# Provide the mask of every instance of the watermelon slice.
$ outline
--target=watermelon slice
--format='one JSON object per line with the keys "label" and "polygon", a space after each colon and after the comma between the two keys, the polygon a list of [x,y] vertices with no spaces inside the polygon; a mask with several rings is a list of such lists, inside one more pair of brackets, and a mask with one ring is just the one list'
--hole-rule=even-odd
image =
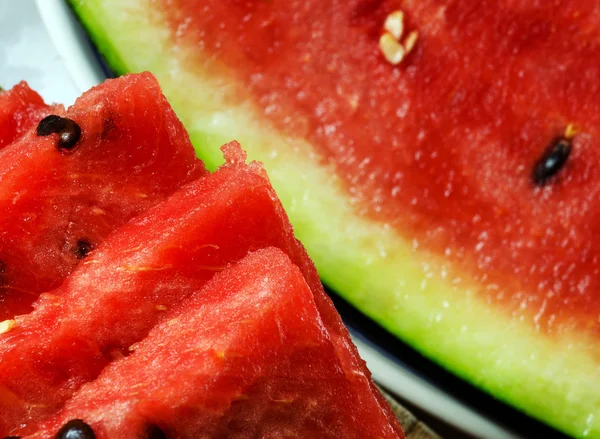
{"label": "watermelon slice", "polygon": [[99,48],[116,73],[145,70],[155,73],[208,167],[220,162],[217,146],[230,137],[242,141],[251,157],[262,160],[302,242],[315,262],[325,282],[368,315],[431,358],[495,396],[572,435],[600,438],[599,245],[600,215],[597,128],[600,124],[599,40],[600,16],[595,2],[478,1],[444,2],[438,0],[164,1],[162,8],[149,0],[69,0]]}
{"label": "watermelon slice", "polygon": [[22,81],[9,90],[5,91],[0,90],[0,150],[26,133],[25,132],[37,124],[44,117],[50,114],[64,111],[63,107],[59,105],[50,106],[45,104],[41,96],[36,92],[30,88],[26,82]]}
{"label": "watermelon slice", "polygon": [[38,421],[58,410],[81,385],[96,378],[103,368],[116,358],[128,355],[156,323],[164,320],[167,311],[181,303],[229,263],[243,258],[248,252],[268,246],[275,246],[286,252],[300,269],[313,293],[315,302],[339,361],[345,370],[353,372],[353,382],[370,396],[361,403],[370,406],[380,405],[394,426],[394,417],[372,382],[368,371],[360,358],[302,246],[294,237],[286,215],[262,168],[257,164],[244,165],[245,157],[236,143],[224,146],[227,162],[219,171],[187,185],[166,200],[118,229],[78,267],[58,290],[41,295],[32,313],[17,317],[10,325],[10,330],[0,338],[0,436],[11,434],[21,425],[31,432]]}
{"label": "watermelon slice", "polygon": [[59,414],[43,424],[31,438],[52,438],[69,420],[80,419],[91,427],[97,439],[147,437],[149,428],[155,431],[153,437],[200,438],[275,438],[280,437],[348,439],[404,437],[395,424],[390,421],[373,396],[366,393],[361,374],[347,368],[344,360],[339,358],[311,292],[300,271],[280,249],[268,248],[251,254],[236,265],[215,276],[205,287],[153,329],[130,356],[108,366],[98,378],[78,391]]}
{"label": "watermelon slice", "polygon": [[[204,166],[196,157],[186,132],[162,94],[155,78],[146,73],[109,81],[86,93],[66,112],[56,107],[56,114],[44,119],[16,142],[0,150],[0,321],[28,311],[39,293],[56,288],[86,254],[101,243],[110,232],[134,216],[163,200],[182,185],[207,173]],[[50,132],[59,128],[61,121],[76,121],[65,128],[63,135],[72,135],[71,141],[78,139],[71,149],[62,148],[61,137]],[[17,90],[32,94],[24,85]]]}

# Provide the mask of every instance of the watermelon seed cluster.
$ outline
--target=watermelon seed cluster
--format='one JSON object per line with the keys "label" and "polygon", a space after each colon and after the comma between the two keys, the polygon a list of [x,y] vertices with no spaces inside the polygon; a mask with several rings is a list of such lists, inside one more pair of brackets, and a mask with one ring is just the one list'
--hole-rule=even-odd
{"label": "watermelon seed cluster", "polygon": [[384,23],[384,32],[381,36],[379,42],[380,49],[385,59],[390,63],[394,65],[401,63],[406,56],[411,52],[416,44],[418,37],[418,31],[411,31],[402,43],[401,39],[404,33],[404,12],[397,10],[388,15]]}
{"label": "watermelon seed cluster", "polygon": [[58,149],[65,151],[69,151],[75,147],[81,136],[81,129],[77,123],[70,119],[61,117],[56,115],[49,115],[41,120],[36,131],[38,136],[47,136],[53,134],[59,134]]}

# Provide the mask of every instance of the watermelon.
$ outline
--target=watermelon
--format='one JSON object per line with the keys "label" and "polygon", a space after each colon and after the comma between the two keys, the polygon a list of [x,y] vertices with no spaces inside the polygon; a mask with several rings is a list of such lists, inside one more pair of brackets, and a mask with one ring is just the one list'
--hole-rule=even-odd
{"label": "watermelon", "polygon": [[596,127],[600,125],[599,39],[600,15],[595,1],[501,1],[379,0],[227,1],[69,0],[100,51],[116,73],[152,70],[188,130],[201,158],[212,168],[220,162],[217,146],[231,137],[243,142],[251,158],[262,160],[298,234],[327,284],[372,319],[438,363],[500,399],[573,436],[600,438],[599,241],[597,192],[600,186]]}
{"label": "watermelon", "polygon": [[115,231],[76,268],[59,289],[41,295],[30,314],[16,317],[0,340],[0,435],[33,433],[39,422],[57,411],[85,383],[93,380],[114,360],[128,355],[156,324],[168,318],[168,312],[179,305],[187,307],[187,299],[228,264],[241,259],[250,252],[272,245],[284,251],[299,268],[312,291],[319,314],[343,370],[352,372],[354,385],[365,393],[361,404],[384,410],[392,425],[398,426],[389,407],[374,386],[364,362],[360,359],[332,303],[325,293],[315,269],[299,241],[295,238],[287,217],[263,169],[256,163],[245,165],[245,156],[236,142],[223,146],[227,163],[216,172],[186,185],[166,200],[133,219]]}
{"label": "watermelon", "polygon": [[44,103],[43,99],[38,93],[31,89],[25,81],[22,81],[9,90],[5,91],[0,90],[0,150],[26,133],[31,128],[36,125],[44,117],[52,113],[64,111],[63,107],[59,105],[50,106]]}
{"label": "watermelon", "polygon": [[218,274],[200,291],[175,309],[140,342],[132,354],[107,366],[98,378],[80,389],[58,414],[41,426],[31,438],[50,438],[74,419],[81,420],[92,429],[96,439],[150,437],[205,438],[275,438],[280,437],[317,438],[395,438],[404,437],[372,397],[366,394],[361,378],[339,358],[310,289],[300,271],[280,249],[268,248],[250,254],[235,265]]}
{"label": "watermelon", "polygon": [[[197,159],[186,132],[162,94],[155,78],[146,73],[112,80],[87,92],[67,111],[54,107],[56,114],[48,115],[15,142],[0,150],[0,321],[31,310],[31,304],[41,293],[58,287],[75,266],[113,230],[134,216],[163,200],[181,186],[207,173],[203,164]],[[31,92],[26,86],[20,86],[16,91]]]}

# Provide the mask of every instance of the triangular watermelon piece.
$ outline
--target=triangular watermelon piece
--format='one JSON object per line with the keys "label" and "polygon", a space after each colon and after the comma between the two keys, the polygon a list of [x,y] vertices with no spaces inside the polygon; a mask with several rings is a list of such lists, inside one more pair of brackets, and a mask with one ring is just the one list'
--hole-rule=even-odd
{"label": "triangular watermelon piece", "polygon": [[[100,244],[110,232],[133,217],[166,198],[182,185],[206,173],[204,166],[196,157],[185,130],[162,94],[154,77],[149,74],[140,74],[109,81],[83,94],[67,112],[56,107],[55,121],[72,120],[70,127],[79,127],[81,134],[70,139],[77,140],[70,148],[61,147],[60,135],[47,132],[57,129],[57,124],[48,123],[49,119],[33,128],[16,142],[0,150],[0,321],[31,310],[30,306],[40,293],[57,287],[87,253]],[[22,95],[34,93],[23,85],[13,93]]]}
{"label": "triangular watermelon piece", "polygon": [[263,169],[256,163],[245,165],[245,157],[236,143],[224,147],[227,163],[216,172],[187,185],[165,201],[123,226],[113,234],[77,268],[60,289],[42,296],[31,314],[17,318],[12,329],[0,338],[0,436],[9,434],[22,425],[35,426],[36,422],[53,413],[83,384],[96,378],[103,368],[116,358],[129,354],[129,349],[145,337],[154,325],[165,318],[165,312],[181,303],[229,263],[243,258],[248,252],[270,246],[278,247],[287,253],[303,274],[314,295],[314,299],[343,370],[350,371],[354,382],[361,385],[369,399],[361,403],[381,406],[392,423],[394,418],[387,404],[374,388],[369,372],[359,357],[338,314],[324,291],[314,267],[301,244],[295,238],[287,217]]}
{"label": "triangular watermelon piece", "polygon": [[36,125],[44,117],[52,113],[60,112],[64,112],[64,108],[58,104],[52,106],[45,104],[42,98],[38,93],[31,89],[25,81],[22,81],[9,90],[5,91],[0,91],[0,150],[23,135],[31,128]]}
{"label": "triangular watermelon piece", "polygon": [[91,427],[97,439],[148,437],[148,431],[153,431],[152,437],[205,438],[357,438],[400,438],[402,433],[370,395],[353,369],[348,369],[338,355],[320,315],[312,293],[298,268],[279,249],[269,248],[249,255],[236,265],[217,275],[198,293],[172,313],[143,340],[132,355],[108,366],[99,378],[83,387],[51,421],[45,423],[31,438],[52,438],[69,420],[80,419]]}

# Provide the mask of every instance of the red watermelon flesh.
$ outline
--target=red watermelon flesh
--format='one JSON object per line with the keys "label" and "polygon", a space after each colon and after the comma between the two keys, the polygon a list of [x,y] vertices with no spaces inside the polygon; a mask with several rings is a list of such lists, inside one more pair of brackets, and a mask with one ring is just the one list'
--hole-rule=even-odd
{"label": "red watermelon flesh", "polygon": [[[31,425],[60,408],[82,384],[92,380],[114,359],[129,353],[128,348],[143,339],[154,325],[163,319],[166,311],[180,303],[230,262],[243,258],[250,251],[273,245],[286,252],[299,267],[311,288],[322,319],[327,328],[339,359],[345,370],[353,370],[353,380],[373,395],[374,386],[331,301],[325,294],[314,267],[293,232],[286,215],[262,168],[258,164],[245,165],[239,145],[231,144],[224,148],[228,163],[215,173],[189,184],[165,201],[120,228],[83,262],[59,289],[41,296],[31,314],[17,318],[15,328],[0,337],[0,436],[9,434],[20,425]],[[370,402],[390,410],[379,394],[375,393]],[[388,410],[389,419],[395,418]]]}
{"label": "red watermelon flesh", "polygon": [[[482,299],[528,319],[534,328],[553,334],[573,326],[585,333],[597,326],[600,304],[595,298],[600,287],[600,262],[596,223],[600,218],[600,209],[594,198],[600,186],[596,164],[600,156],[596,145],[600,120],[598,37],[600,15],[595,1],[540,3],[528,0],[446,2],[437,0],[388,0],[245,2],[213,0],[174,0],[163,8],[172,30],[171,41],[178,47],[196,47],[199,60],[187,68],[210,71],[207,60],[217,60],[230,68],[233,79],[249,95],[263,116],[285,136],[306,138],[324,163],[334,164],[360,214],[389,225],[420,248],[445,256],[481,284]],[[383,57],[378,42],[387,16],[397,9],[404,13],[405,36],[412,31],[419,32],[416,46],[400,65],[392,65]],[[564,135],[570,123],[574,126],[573,151],[563,170],[541,188],[531,180],[532,168],[557,138]],[[228,98],[232,108],[246,97],[235,95]]]}
{"label": "red watermelon flesh", "polygon": [[205,287],[153,329],[130,356],[108,366],[98,378],[78,391],[59,414],[43,425],[31,438],[53,438],[61,426],[71,419],[81,419],[91,426],[97,439],[146,437],[149,426],[158,427],[167,437],[188,438],[276,438],[281,437],[318,438],[395,438],[404,437],[397,425],[389,419],[352,369],[348,369],[340,359],[320,315],[313,296],[300,271],[280,249],[269,248],[252,253],[237,264],[214,277]]}
{"label": "red watermelon flesh", "polygon": [[45,104],[41,96],[36,92],[30,88],[26,82],[22,81],[9,90],[5,91],[0,91],[0,150],[23,135],[31,128],[37,124],[42,118],[52,113],[65,111],[63,107],[59,105],[50,106]]}
{"label": "red watermelon flesh", "polygon": [[[162,1],[163,8],[145,0],[69,0],[100,51],[116,73],[151,69],[187,126],[200,157],[213,166],[221,157],[214,151],[221,140],[234,136],[244,143],[250,156],[263,162],[323,280],[370,317],[432,359],[486,391],[573,436],[600,438],[600,228],[598,128],[600,124],[600,9],[597,1],[480,0],[476,1],[411,0]],[[404,37],[418,35],[413,49],[397,66],[387,60],[380,49],[386,21],[398,10],[404,18]],[[540,161],[549,168],[548,179],[539,177]]]}
{"label": "red watermelon flesh", "polygon": [[162,94],[154,77],[149,74],[140,74],[109,81],[83,94],[67,112],[57,111],[59,115],[73,120],[81,127],[81,138],[72,150],[64,152],[57,148],[58,135],[38,136],[34,128],[16,142],[0,151],[0,321],[29,311],[31,304],[40,293],[57,287],[89,250],[99,245],[112,230],[164,199],[182,185],[207,173],[204,166],[196,157],[186,132]]}

